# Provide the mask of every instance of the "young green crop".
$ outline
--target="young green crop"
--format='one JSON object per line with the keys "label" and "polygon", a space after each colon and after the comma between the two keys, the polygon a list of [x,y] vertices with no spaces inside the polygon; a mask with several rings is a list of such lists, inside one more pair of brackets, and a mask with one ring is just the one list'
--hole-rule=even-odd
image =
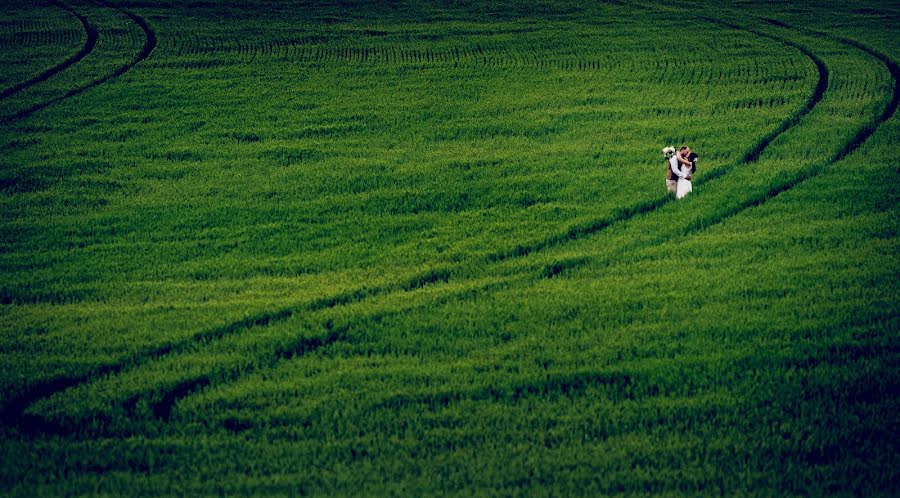
{"label": "young green crop", "polygon": [[[892,155],[897,145],[894,19],[890,5],[777,6],[619,3],[322,4],[268,3],[182,5],[162,0],[139,4],[69,4],[99,30],[97,46],[71,67],[0,102],[0,118],[57,98],[48,108],[0,125],[0,424],[0,481],[8,494],[364,494],[870,494],[889,492],[899,464],[890,434],[897,414],[897,194]],[[27,48],[0,56],[3,88],[38,74],[79,50],[78,20],[59,7],[18,9],[0,14],[0,44]],[[661,146],[687,143],[702,154],[693,195],[676,203],[663,191]],[[45,38],[28,36],[20,19],[36,19]],[[153,33],[153,53],[140,55]]]}

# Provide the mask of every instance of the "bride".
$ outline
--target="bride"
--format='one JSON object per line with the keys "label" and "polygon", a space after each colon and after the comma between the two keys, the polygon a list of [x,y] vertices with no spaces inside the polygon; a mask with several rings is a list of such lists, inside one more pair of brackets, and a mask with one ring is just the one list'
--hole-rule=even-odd
{"label": "bride", "polygon": [[684,147],[679,153],[684,160],[679,162],[680,170],[683,175],[678,175],[676,190],[676,199],[681,199],[692,191],[692,175],[696,170],[696,162],[698,157],[696,153],[693,153],[689,147]]}

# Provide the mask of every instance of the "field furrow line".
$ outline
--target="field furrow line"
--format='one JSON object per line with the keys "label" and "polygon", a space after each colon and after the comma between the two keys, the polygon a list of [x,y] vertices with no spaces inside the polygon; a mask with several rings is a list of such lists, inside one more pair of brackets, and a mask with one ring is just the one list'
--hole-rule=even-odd
{"label": "field furrow line", "polygon": [[29,87],[33,86],[49,79],[53,76],[75,64],[80,61],[94,50],[98,39],[98,31],[87,18],[68,5],[58,0],[50,0],[51,3],[59,8],[68,12],[77,18],[81,24],[86,36],[85,42],[81,49],[75,54],[58,64],[48,69],[42,73],[26,81],[22,82],[0,91],[0,100],[7,98]]}
{"label": "field furrow line", "polygon": [[111,5],[104,0],[97,0],[104,6],[121,12],[141,28],[145,36],[145,42],[140,52],[130,62],[101,78],[92,81],[80,87],[70,90],[62,95],[20,111],[12,115],[0,118],[0,124],[8,124],[25,118],[37,112],[76,96],[119,77],[150,56],[157,44],[157,36],[146,20],[132,12]]}
{"label": "field furrow line", "polygon": [[[239,60],[253,62],[262,57],[275,57],[281,60],[292,60],[304,63],[396,65],[435,66],[461,67],[466,64],[496,68],[525,68],[538,69],[549,66],[560,70],[577,71],[598,71],[605,68],[600,62],[581,59],[551,58],[529,51],[522,52],[511,49],[486,50],[478,45],[468,48],[453,47],[444,49],[420,48],[404,48],[392,45],[379,47],[365,46],[335,46],[312,44],[299,40],[287,40],[243,42],[236,38],[203,38],[180,44],[175,43],[175,53],[181,56],[221,54],[228,54]],[[187,61],[181,64],[173,63],[168,67],[181,67],[190,68],[203,67],[200,61]]]}

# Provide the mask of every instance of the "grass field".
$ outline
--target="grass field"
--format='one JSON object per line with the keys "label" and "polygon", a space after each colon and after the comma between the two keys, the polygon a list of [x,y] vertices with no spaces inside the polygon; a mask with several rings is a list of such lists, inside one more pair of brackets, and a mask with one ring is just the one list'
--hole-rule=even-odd
{"label": "grass field", "polygon": [[[6,495],[414,495],[897,495],[900,478],[900,186],[898,101],[900,4],[891,1],[701,2],[330,1],[7,0],[0,8],[0,489]],[[662,146],[689,144],[702,155],[692,194],[677,203],[664,191]]]}

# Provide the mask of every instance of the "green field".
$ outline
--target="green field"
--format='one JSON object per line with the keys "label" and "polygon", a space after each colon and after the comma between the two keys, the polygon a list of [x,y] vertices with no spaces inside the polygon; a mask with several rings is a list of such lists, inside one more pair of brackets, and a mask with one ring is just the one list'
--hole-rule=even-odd
{"label": "green field", "polygon": [[[349,1],[3,0],[0,20],[0,493],[11,496],[430,495],[538,496],[603,495],[897,495],[900,475],[900,121],[895,114],[900,96],[900,3],[894,1],[723,2],[410,0]],[[691,196],[677,202],[664,191],[662,146],[689,144],[702,156]]]}

